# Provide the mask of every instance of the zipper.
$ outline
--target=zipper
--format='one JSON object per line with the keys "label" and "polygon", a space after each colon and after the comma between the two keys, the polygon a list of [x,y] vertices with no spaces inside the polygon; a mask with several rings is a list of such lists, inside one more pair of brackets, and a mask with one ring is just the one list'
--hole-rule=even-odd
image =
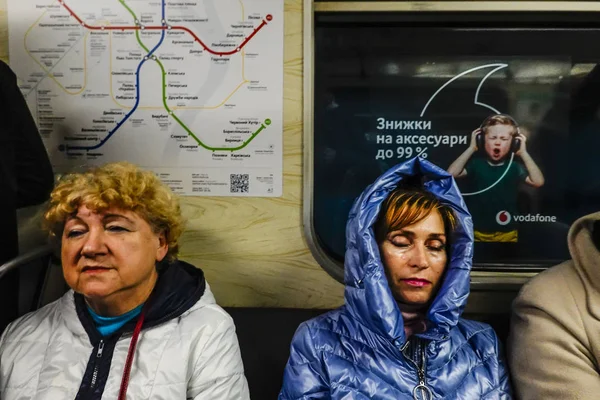
{"label": "zipper", "polygon": [[408,355],[405,351],[408,347],[409,341],[407,341],[401,349],[400,349],[405,358],[414,366],[417,371],[419,383],[413,388],[413,400],[433,400],[433,394],[429,388],[426,383],[426,353],[421,341],[419,340],[415,343],[417,343],[417,352],[421,352],[421,359],[420,365]]}
{"label": "zipper", "polygon": [[98,362],[101,357],[102,357],[104,345],[104,341],[105,340],[101,339],[98,346],[98,351],[97,351],[95,363],[90,386],[90,389],[94,389],[97,381],[98,369],[99,371]]}

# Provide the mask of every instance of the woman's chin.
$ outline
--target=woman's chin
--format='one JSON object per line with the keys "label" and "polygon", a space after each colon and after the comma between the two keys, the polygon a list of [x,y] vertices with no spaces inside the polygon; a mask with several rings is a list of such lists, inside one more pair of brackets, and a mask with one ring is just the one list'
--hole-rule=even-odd
{"label": "woman's chin", "polygon": [[427,288],[413,288],[411,287],[396,291],[394,296],[396,299],[398,301],[405,304],[416,305],[423,305],[427,304],[430,300],[432,296],[431,290]]}
{"label": "woman's chin", "polygon": [[429,302],[430,296],[429,296],[425,294],[417,295],[410,293],[412,294],[406,294],[398,296],[396,296],[396,299],[400,302],[405,304],[418,306],[419,305],[425,305]]}
{"label": "woman's chin", "polygon": [[411,301],[404,301],[404,303],[408,305],[419,306],[423,306],[429,303],[428,302],[427,300],[413,300]]}
{"label": "woman's chin", "polygon": [[108,285],[97,282],[89,283],[81,286],[75,291],[83,295],[87,299],[100,299],[106,297],[115,291]]}

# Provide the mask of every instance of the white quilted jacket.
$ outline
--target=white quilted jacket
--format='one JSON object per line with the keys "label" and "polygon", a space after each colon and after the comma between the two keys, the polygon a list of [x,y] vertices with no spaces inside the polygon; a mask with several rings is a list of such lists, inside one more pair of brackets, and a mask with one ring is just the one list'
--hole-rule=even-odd
{"label": "white quilted jacket", "polygon": [[[175,400],[179,399],[210,400],[249,399],[249,394],[233,320],[216,302],[207,284],[201,298],[190,308],[177,317],[155,326],[142,330],[133,361],[127,399]],[[92,362],[91,352],[95,350],[77,314],[73,292],[69,291],[59,300],[12,323],[0,339],[0,400],[51,400],[76,399],[88,362]],[[132,333],[124,333],[116,342],[108,376],[101,391],[79,395],[78,399],[117,399],[126,357]],[[110,357],[105,348],[102,357]]]}

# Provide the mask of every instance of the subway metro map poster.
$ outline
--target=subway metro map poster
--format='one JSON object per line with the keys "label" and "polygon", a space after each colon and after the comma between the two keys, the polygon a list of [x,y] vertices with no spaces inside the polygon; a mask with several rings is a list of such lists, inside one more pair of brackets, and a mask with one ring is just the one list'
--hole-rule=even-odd
{"label": "subway metro map poster", "polygon": [[19,84],[38,126],[56,172],[60,173],[115,161],[126,160],[152,170],[177,193],[187,195],[231,196],[281,196],[282,189],[283,17],[283,0],[200,0],[196,1],[144,0],[8,0],[10,66],[19,77]]}

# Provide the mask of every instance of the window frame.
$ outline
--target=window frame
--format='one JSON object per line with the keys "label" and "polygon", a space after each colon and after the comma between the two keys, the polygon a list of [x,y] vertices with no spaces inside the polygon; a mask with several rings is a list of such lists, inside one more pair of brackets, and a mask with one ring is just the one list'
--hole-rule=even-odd
{"label": "window frame", "polygon": [[[314,77],[315,13],[347,13],[421,12],[425,13],[434,12],[438,13],[473,12],[520,12],[543,13],[553,12],[586,13],[600,13],[600,2],[582,1],[421,1],[371,1],[367,2],[347,1],[304,0],[303,15],[303,140],[303,202],[302,219],[304,235],[308,246],[317,263],[332,277],[340,283],[344,283],[344,269],[343,264],[333,259],[319,244],[313,224],[314,188]],[[498,267],[499,271],[471,271],[471,286],[473,290],[497,291],[516,290],[536,273],[527,266],[517,267],[511,266],[510,271]]]}

